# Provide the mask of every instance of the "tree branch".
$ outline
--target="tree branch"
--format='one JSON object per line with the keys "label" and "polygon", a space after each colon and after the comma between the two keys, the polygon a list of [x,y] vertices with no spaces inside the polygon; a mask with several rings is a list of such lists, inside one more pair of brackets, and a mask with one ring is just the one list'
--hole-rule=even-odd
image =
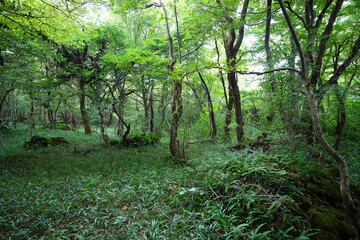
{"label": "tree branch", "polygon": [[238,30],[238,38],[234,47],[234,51],[235,49],[236,53],[239,49],[243,41],[244,36],[245,22],[245,18],[246,16],[249,3],[249,0],[245,0],[243,4],[243,7],[241,11],[240,18],[241,22],[240,26]]}
{"label": "tree branch", "polygon": [[333,75],[326,83],[328,85],[337,83],[337,81],[346,69],[352,62],[358,54],[358,53],[360,49],[360,35],[359,35],[357,40],[354,44],[349,55],[339,67],[338,67]]}
{"label": "tree branch", "polygon": [[276,72],[283,71],[289,71],[297,73],[300,75],[303,73],[299,70],[294,68],[289,67],[285,67],[283,68],[279,68],[266,71],[262,72],[255,72],[243,71],[235,70],[236,73],[242,74],[247,75],[245,74],[254,75],[262,75]]}
{"label": "tree branch", "polygon": [[289,10],[291,12],[302,22],[307,31],[309,31],[310,30],[307,24],[306,23],[306,22],[303,17],[300,16],[297,12],[292,9],[290,4],[287,0],[285,3],[287,4],[287,7]]}
{"label": "tree branch", "polygon": [[162,7],[161,4],[156,3],[152,3],[147,5],[142,9],[145,9],[153,7],[158,7],[158,8]]}
{"label": "tree branch", "polygon": [[321,27],[320,26],[322,21],[324,17],[327,10],[333,1],[334,0],[327,0],[327,1],[324,7],[318,16],[316,21],[315,28]]}
{"label": "tree branch", "polygon": [[279,3],[286,21],[288,25],[290,32],[295,44],[298,51],[301,63],[301,70],[299,73],[305,81],[306,77],[306,74],[307,70],[305,58],[301,45],[296,32],[293,26],[289,16],[282,0],[278,0]]}
{"label": "tree branch", "polygon": [[334,27],[335,22],[342,7],[344,0],[337,0],[329,18],[328,22],[321,36],[321,39],[317,56],[315,63],[314,70],[312,71],[311,80],[312,83],[316,83],[316,81],[319,77],[320,75],[320,71],[323,60],[324,55],[326,50],[329,39]]}

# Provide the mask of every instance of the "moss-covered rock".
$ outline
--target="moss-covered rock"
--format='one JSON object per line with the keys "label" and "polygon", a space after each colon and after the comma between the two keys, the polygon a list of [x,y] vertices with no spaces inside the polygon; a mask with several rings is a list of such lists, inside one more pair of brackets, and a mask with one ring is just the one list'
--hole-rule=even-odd
{"label": "moss-covered rock", "polygon": [[35,135],[29,141],[25,142],[24,147],[36,148],[47,147],[50,145],[56,146],[57,145],[64,144],[68,144],[68,142],[65,138],[61,137],[56,137],[48,138]]}
{"label": "moss-covered rock", "polygon": [[159,135],[156,133],[149,133],[147,134],[135,135],[135,136],[127,138],[125,142],[123,142],[123,145],[127,146],[136,147],[150,145],[152,145],[160,141],[160,135]]}
{"label": "moss-covered rock", "polygon": [[46,147],[50,144],[49,143],[47,138],[35,135],[35,136],[32,137],[29,141],[25,142],[24,147],[31,147],[35,148],[42,147]]}

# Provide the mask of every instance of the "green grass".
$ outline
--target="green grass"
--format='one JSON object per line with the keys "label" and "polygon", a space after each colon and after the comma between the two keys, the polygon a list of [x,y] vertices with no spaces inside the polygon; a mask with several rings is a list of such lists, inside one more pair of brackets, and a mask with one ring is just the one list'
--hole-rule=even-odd
{"label": "green grass", "polygon": [[224,144],[203,143],[190,145],[190,158],[187,164],[175,163],[169,156],[167,144],[163,142],[155,145],[136,148],[103,147],[99,135],[88,136],[78,132],[35,129],[34,134],[46,137],[65,137],[71,144],[34,149],[23,148],[25,128],[18,127],[1,133],[0,172],[0,238],[5,239],[244,239],[292,239],[305,240],[313,234],[299,203],[294,200],[292,193],[304,191],[298,183],[294,182],[289,175],[294,159],[285,154],[265,154],[259,151],[229,151]]}

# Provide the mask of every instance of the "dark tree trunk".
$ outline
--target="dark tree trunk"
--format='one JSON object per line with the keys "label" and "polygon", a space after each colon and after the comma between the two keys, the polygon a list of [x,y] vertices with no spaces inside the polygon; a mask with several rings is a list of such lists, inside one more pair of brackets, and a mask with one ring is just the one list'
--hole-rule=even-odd
{"label": "dark tree trunk", "polygon": [[110,112],[109,119],[107,123],[107,127],[110,127],[113,122],[113,112]]}
{"label": "dark tree trunk", "polygon": [[242,113],[241,100],[240,91],[238,86],[237,77],[235,72],[230,72],[227,74],[228,78],[229,84],[231,87],[233,100],[234,100],[235,120],[237,125],[236,134],[237,142],[239,143],[243,141],[244,135],[244,128],[243,130],[244,125]]}
{"label": "dark tree trunk", "polygon": [[144,117],[142,129],[143,128],[146,132],[149,128],[149,115],[150,105],[148,97],[148,89],[145,89],[145,87],[143,87],[142,92],[142,97],[144,109]]}
{"label": "dark tree trunk", "polygon": [[4,104],[7,97],[10,93],[12,91],[16,89],[13,88],[11,89],[6,90],[3,96],[0,101],[0,112],[1,114],[2,110]]}
{"label": "dark tree trunk", "polygon": [[51,130],[52,129],[55,129],[56,127],[56,119],[54,119],[54,115],[52,109],[51,110],[50,105],[47,109],[47,114],[50,125]]}
{"label": "dark tree trunk", "polygon": [[198,70],[198,74],[203,85],[207,96],[208,104],[209,118],[211,126],[210,137],[211,135],[212,140],[216,140],[217,132],[217,127],[215,119],[215,115],[214,113],[212,101],[211,96],[211,94],[207,85],[200,72]]}
{"label": "dark tree trunk", "polygon": [[338,86],[337,87],[335,91],[336,95],[339,105],[339,110],[337,122],[336,131],[336,135],[337,135],[334,146],[334,149],[338,150],[343,135],[343,131],[345,126],[346,120],[346,112],[345,101],[346,93],[348,88],[351,84],[352,81],[355,76],[355,74],[353,74],[348,84],[346,89],[345,89],[343,94],[340,93]]}
{"label": "dark tree trunk", "polygon": [[[343,110],[339,110],[341,111],[336,128],[336,134],[337,136],[335,141],[334,148],[336,150],[338,150],[343,135],[343,131],[346,121],[346,114],[344,109]],[[344,108],[346,107],[343,105],[344,106],[340,106],[340,108]]]}
{"label": "dark tree trunk", "polygon": [[[229,85],[229,96],[228,98],[227,90],[224,77],[222,72],[220,68],[218,72],[221,84],[222,84],[224,94],[225,102],[225,118],[223,130],[224,130],[224,141],[230,141],[231,136],[230,135],[230,127],[232,115],[233,101],[232,95],[231,94],[232,92]],[[220,53],[217,41],[215,38],[215,44],[217,55],[217,62],[220,66]]]}

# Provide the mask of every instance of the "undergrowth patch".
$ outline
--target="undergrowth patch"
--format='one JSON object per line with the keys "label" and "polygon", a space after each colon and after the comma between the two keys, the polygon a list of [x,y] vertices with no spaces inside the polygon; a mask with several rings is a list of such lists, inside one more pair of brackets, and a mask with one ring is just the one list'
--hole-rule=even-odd
{"label": "undergrowth patch", "polygon": [[[56,136],[68,139],[70,144],[36,149],[24,148],[24,129],[12,129],[2,136],[2,152],[0,156],[0,236],[5,239],[260,239],[295,239],[299,240],[318,239],[317,236],[332,236],[332,239],[350,239],[353,230],[338,201],[336,174],[331,176],[331,164],[326,168],[320,167],[318,163],[304,158],[305,149],[291,153],[275,149],[265,153],[248,149],[240,151],[231,151],[222,143],[200,143],[191,145],[188,164],[181,164],[171,161],[168,154],[167,145],[162,143],[134,148],[105,147],[98,136],[86,136],[72,131],[46,130],[36,129],[36,134],[49,138]],[[322,222],[325,227],[318,226],[315,222]],[[334,234],[329,228],[336,229]]]}

